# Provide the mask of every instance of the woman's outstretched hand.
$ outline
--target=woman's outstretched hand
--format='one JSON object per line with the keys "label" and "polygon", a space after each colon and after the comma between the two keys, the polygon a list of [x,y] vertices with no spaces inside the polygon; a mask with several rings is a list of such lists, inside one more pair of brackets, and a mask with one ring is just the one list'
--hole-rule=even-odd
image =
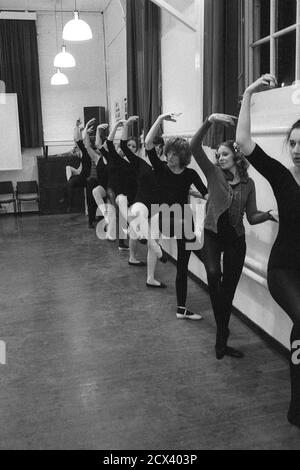
{"label": "woman's outstretched hand", "polygon": [[162,121],[166,121],[177,122],[177,118],[183,113],[167,113],[160,115],[159,118]]}
{"label": "woman's outstretched hand", "polygon": [[277,81],[276,77],[270,74],[264,74],[247,88],[244,93],[247,93],[251,95],[258,92],[263,91],[269,90],[275,88],[277,85]]}
{"label": "woman's outstretched hand", "polygon": [[216,123],[221,124],[227,127],[234,126],[236,125],[236,120],[238,119],[234,116],[225,114],[217,113],[213,113],[215,114],[210,115],[208,119],[209,122],[212,123]]}

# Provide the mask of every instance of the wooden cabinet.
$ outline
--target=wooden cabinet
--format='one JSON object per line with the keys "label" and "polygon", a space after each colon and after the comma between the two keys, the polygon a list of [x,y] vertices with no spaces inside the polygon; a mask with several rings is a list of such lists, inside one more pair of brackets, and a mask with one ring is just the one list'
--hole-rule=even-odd
{"label": "wooden cabinet", "polygon": [[[63,200],[65,187],[67,182],[66,177],[66,166],[70,165],[76,168],[79,166],[79,158],[72,156],[51,156],[47,158],[43,157],[37,157],[38,167],[40,197],[40,213],[45,215],[48,214],[62,214],[67,212],[67,203],[61,203],[62,198]],[[76,213],[85,212],[84,192],[84,188],[76,188],[74,191],[74,196],[72,212]]]}

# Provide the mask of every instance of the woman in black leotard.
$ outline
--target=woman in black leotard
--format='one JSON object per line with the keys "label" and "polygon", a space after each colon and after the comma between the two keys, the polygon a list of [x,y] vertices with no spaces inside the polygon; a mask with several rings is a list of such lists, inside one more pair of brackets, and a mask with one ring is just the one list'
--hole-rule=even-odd
{"label": "woman in black leotard", "polygon": [[[73,169],[74,171],[71,170],[69,179],[64,190],[64,196],[60,202],[62,203],[66,201],[68,206],[68,211],[72,210],[73,203],[74,189],[81,187],[86,187],[87,179],[90,175],[91,169],[91,160],[89,155],[84,145],[83,140],[80,139],[75,142],[80,151],[81,155],[81,159],[80,168],[77,170]],[[83,132],[84,136],[88,132],[90,132],[94,124],[94,119],[88,122]]]}
{"label": "woman in black leotard", "polygon": [[[96,169],[96,177],[89,177],[87,180],[87,184],[86,188],[88,212],[89,224],[89,228],[94,228],[94,225],[96,218],[97,205],[99,204],[103,217],[106,215],[106,206],[103,200],[107,198],[108,175],[107,162],[105,158],[106,157],[101,154],[106,152],[100,150],[102,146],[100,144],[98,150],[95,145],[92,145],[89,134],[87,132],[84,140],[84,144],[92,161],[94,162]],[[97,129],[97,134],[102,129],[108,129],[108,124],[100,124]],[[102,204],[97,202],[97,197],[101,198]],[[94,193],[97,195],[95,199]]]}
{"label": "woman in black leotard", "polygon": [[[221,360],[225,355],[241,359],[244,355],[239,351],[228,346],[227,342],[230,334],[229,325],[234,296],[243,268],[246,252],[245,230],[243,223],[243,219],[245,211],[249,222],[253,225],[262,223],[268,220],[274,220],[271,212],[261,212],[257,210],[255,184],[249,177],[247,172],[248,164],[231,140],[218,145],[216,156],[218,164],[213,164],[207,156],[202,147],[203,139],[213,122],[225,125],[234,125],[233,117],[221,114],[213,114],[207,119],[191,142],[191,149],[196,161],[206,176],[208,183],[209,194],[205,224],[204,246],[200,253],[196,253],[205,265],[210,296],[217,327],[216,342],[216,359]],[[223,265],[221,268],[221,256],[223,252]]]}
{"label": "woman in black leotard", "polygon": [[[253,94],[262,90],[267,90],[276,86],[276,78],[267,73],[247,88],[244,94],[237,130],[237,142],[249,161],[270,183],[277,201],[279,213],[279,233],[271,252],[268,267],[268,283],[271,295],[292,320],[293,324],[291,335],[291,359],[290,363],[291,381],[291,401],[287,419],[293,424],[300,427],[300,366],[294,356],[295,350],[299,349],[300,333],[300,188],[290,171],[278,161],[268,156],[251,138],[251,117],[250,112],[251,98]],[[293,158],[299,159],[300,154],[300,130],[291,130],[289,137],[290,150]]]}
{"label": "woman in black leotard", "polygon": [[[150,161],[154,169],[156,177],[160,202],[169,208],[173,206],[177,208],[178,214],[170,212],[167,216],[167,220],[163,217],[162,208],[160,210],[162,215],[161,226],[163,235],[174,236],[175,232],[182,231],[177,237],[177,247],[178,251],[177,260],[176,290],[177,296],[177,318],[182,319],[200,320],[202,317],[189,311],[186,307],[188,266],[191,253],[187,246],[188,239],[192,234],[192,214],[189,204],[189,194],[191,185],[195,185],[197,189],[203,197],[207,194],[207,190],[201,179],[195,170],[186,167],[191,163],[191,154],[188,143],[184,138],[179,138],[170,139],[166,144],[164,151],[167,161],[166,163],[161,161],[158,157],[154,145],[154,139],[158,133],[164,120],[172,121],[176,121],[176,116],[173,114],[164,114],[159,117],[150,130],[146,138],[145,145]],[[168,225],[169,233],[164,233]]]}
{"label": "woman in black leotard", "polygon": [[[109,186],[112,188],[115,195],[115,199],[119,214],[120,219],[119,228],[122,235],[127,234],[128,206],[129,207],[133,204],[137,189],[136,175],[132,172],[130,163],[124,156],[124,155],[120,148],[118,153],[113,142],[118,128],[123,126],[124,121],[119,121],[112,129],[106,143],[109,154]],[[130,239],[130,253],[129,264],[132,266],[137,266],[142,267],[146,264],[137,259],[136,256],[137,248],[136,250],[137,240]]]}
{"label": "woman in black leotard", "polygon": [[[135,239],[140,237],[148,240],[147,273],[147,281],[146,286],[150,288],[166,288],[165,284],[155,279],[155,268],[158,257],[161,257],[161,250],[158,244],[150,236],[149,218],[151,213],[151,206],[155,204],[159,204],[158,189],[156,182],[155,174],[152,166],[147,156],[143,157],[139,157],[131,150],[130,145],[131,140],[128,140],[128,132],[131,125],[139,119],[138,116],[131,116],[124,124],[120,147],[128,159],[137,180],[137,191],[133,205],[130,208],[130,216],[134,219],[130,224],[130,237]],[[157,144],[161,147],[161,137]],[[161,151],[161,159],[164,159]]]}

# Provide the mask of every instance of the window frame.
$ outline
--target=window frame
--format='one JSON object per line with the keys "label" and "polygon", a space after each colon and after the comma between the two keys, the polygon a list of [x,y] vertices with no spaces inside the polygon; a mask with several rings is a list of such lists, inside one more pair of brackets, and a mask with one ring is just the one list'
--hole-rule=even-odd
{"label": "window frame", "polygon": [[269,43],[270,45],[270,72],[272,75],[276,75],[276,40],[281,37],[291,32],[296,31],[296,46],[295,69],[295,82],[296,84],[300,83],[300,0],[296,0],[296,14],[295,23],[281,30],[276,31],[276,0],[270,0],[270,34],[258,40],[254,41],[254,0],[243,0],[243,14],[244,22],[243,27],[244,31],[245,45],[244,49],[245,57],[245,76],[246,86],[247,86],[254,81],[254,48]]}

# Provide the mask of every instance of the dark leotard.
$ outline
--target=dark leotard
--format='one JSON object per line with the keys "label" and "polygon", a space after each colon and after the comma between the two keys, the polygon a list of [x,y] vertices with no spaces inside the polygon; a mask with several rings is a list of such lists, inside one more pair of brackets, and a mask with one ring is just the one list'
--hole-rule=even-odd
{"label": "dark leotard", "polygon": [[257,145],[251,155],[247,156],[247,158],[251,164],[258,171],[268,180],[273,190],[278,206],[280,222],[278,236],[273,246],[269,262],[269,269],[276,268],[288,268],[300,270],[300,188],[289,170],[276,160],[270,157]]}
{"label": "dark leotard", "polygon": [[115,149],[113,142],[107,139],[107,144],[109,152],[108,159],[108,171],[109,175],[108,179],[109,187],[111,187],[117,196],[123,193],[128,199],[128,206],[132,205],[134,201],[137,189],[136,175],[133,174],[128,161],[121,157]]}
{"label": "dark leotard", "polygon": [[137,192],[135,198],[134,203],[143,203],[148,209],[150,215],[151,212],[151,205],[160,203],[159,189],[158,187],[157,180],[154,169],[149,165],[146,161],[139,157],[130,150],[127,145],[127,141],[121,141],[121,148],[124,153],[130,162],[132,169],[136,176],[137,180]]}
{"label": "dark leotard", "polygon": [[166,163],[161,161],[157,155],[155,148],[147,151],[150,160],[155,172],[159,189],[160,197],[162,202],[171,206],[174,204],[179,204],[182,206],[188,204],[190,187],[194,184],[203,197],[207,194],[207,189],[197,172],[194,170],[189,168],[185,168],[182,173],[178,174],[173,173],[169,168]]}

